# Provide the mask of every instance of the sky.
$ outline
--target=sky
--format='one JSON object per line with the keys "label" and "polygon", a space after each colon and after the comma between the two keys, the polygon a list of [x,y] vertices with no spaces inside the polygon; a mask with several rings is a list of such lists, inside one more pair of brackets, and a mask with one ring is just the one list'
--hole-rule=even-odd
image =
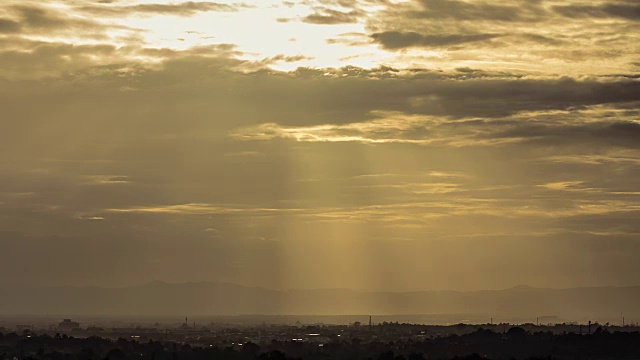
{"label": "sky", "polygon": [[251,0],[226,2],[142,0],[3,0],[0,4],[0,265],[0,285],[131,286],[157,280],[171,282],[225,282],[276,289],[309,288],[345,288],[392,291],[443,289],[465,290],[500,289],[520,285],[555,288],[640,285],[640,44],[640,3],[635,0]]}

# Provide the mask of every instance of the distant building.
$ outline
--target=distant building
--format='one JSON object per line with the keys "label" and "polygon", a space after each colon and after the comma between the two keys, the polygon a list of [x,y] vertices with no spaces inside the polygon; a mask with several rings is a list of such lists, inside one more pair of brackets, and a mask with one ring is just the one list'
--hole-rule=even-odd
{"label": "distant building", "polygon": [[80,327],[80,324],[77,322],[75,322],[70,319],[64,319],[63,321],[58,324],[58,329],[61,330],[66,331],[70,331],[76,329]]}
{"label": "distant building", "polygon": [[[185,321],[179,328],[179,329],[184,330],[188,330],[192,328],[188,324],[188,317],[185,317]],[[195,329],[195,321],[193,324],[193,329]]]}

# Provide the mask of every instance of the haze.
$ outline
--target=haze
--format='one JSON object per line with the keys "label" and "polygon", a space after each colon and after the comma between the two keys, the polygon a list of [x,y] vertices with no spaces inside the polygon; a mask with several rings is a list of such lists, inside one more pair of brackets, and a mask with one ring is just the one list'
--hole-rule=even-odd
{"label": "haze", "polygon": [[154,281],[231,283],[275,290],[333,288],[380,291],[504,289],[519,285],[548,288],[639,285],[640,225],[640,6],[636,0],[473,0],[325,0],[198,2],[150,0],[63,0],[25,1],[3,0],[0,9],[0,285],[129,287]]}

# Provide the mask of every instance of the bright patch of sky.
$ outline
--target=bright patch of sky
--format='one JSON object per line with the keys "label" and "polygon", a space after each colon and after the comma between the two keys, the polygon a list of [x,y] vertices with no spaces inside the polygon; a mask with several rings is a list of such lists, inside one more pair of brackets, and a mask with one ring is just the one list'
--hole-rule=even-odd
{"label": "bright patch of sky", "polygon": [[[258,60],[283,55],[287,57],[301,57],[296,61],[272,63],[271,67],[280,70],[291,70],[300,66],[321,67],[338,67],[349,65],[364,67],[374,67],[391,60],[393,55],[378,48],[376,44],[368,43],[363,23],[323,25],[306,23],[301,20],[314,11],[313,7],[302,3],[297,3],[290,6],[274,0],[255,1],[225,2],[225,4],[238,4],[241,8],[236,12],[200,12],[188,17],[165,15],[142,16],[136,15],[126,19],[126,25],[135,28],[145,29],[142,35],[147,47],[182,50],[197,46],[203,46],[223,43],[236,45],[236,50],[245,53],[240,57],[249,60]],[[363,46],[351,46],[326,40],[358,36]],[[159,3],[156,1],[146,0],[135,3]]]}

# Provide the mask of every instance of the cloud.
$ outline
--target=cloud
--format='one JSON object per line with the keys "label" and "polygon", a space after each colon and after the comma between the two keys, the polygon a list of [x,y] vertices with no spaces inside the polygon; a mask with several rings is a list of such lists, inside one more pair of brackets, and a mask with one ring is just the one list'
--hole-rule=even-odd
{"label": "cloud", "polygon": [[581,123],[549,124],[531,122],[520,127],[513,127],[505,131],[502,131],[492,135],[492,137],[498,137],[528,139],[535,142],[543,142],[558,143],[563,141],[569,144],[575,141],[590,143],[594,142],[624,147],[635,147],[640,139],[640,124],[632,121],[597,121],[590,119]]}
{"label": "cloud", "polygon": [[[134,247],[137,255],[122,268],[138,277],[152,274],[145,259],[182,259],[180,269],[193,265],[193,255],[208,264],[231,259],[260,269],[242,272],[251,280],[283,253],[292,262],[318,250],[351,254],[344,246],[390,253],[374,243],[384,241],[405,252],[397,263],[426,264],[423,254],[443,254],[448,262],[459,258],[447,254],[450,244],[469,239],[485,248],[501,239],[501,258],[510,258],[544,241],[544,254],[563,253],[561,265],[568,254],[600,260],[597,244],[633,254],[629,241],[640,232],[635,220],[640,212],[637,182],[640,172],[640,83],[636,75],[634,31],[623,17],[603,22],[560,16],[543,2],[505,2],[459,1],[452,5],[464,11],[456,15],[432,2],[388,5],[386,12],[363,15],[357,21],[368,22],[362,32],[337,36],[378,55],[369,67],[346,66],[330,68],[303,52],[261,54],[250,46],[229,44],[222,33],[215,36],[222,43],[180,49],[144,44],[144,39],[117,40],[108,24],[97,24],[94,19],[50,8],[30,12],[8,7],[0,44],[0,107],[3,121],[0,144],[0,228],[19,233],[57,237],[55,241],[23,242],[0,239],[0,245],[16,254],[43,250],[71,254],[101,254],[100,267],[81,262],[55,275],[94,278]],[[246,257],[258,238],[275,239],[285,245],[268,261]],[[406,51],[386,51],[379,34],[419,34]],[[312,65],[287,72],[270,69],[270,64],[299,61]],[[226,263],[202,275],[233,273],[238,269]],[[523,5],[523,13],[510,20],[510,7]],[[474,34],[503,35],[488,39],[463,38]],[[113,281],[130,281],[124,273],[111,276]],[[346,14],[355,9],[328,2]],[[425,243],[432,244],[434,252],[420,251]],[[550,16],[536,18],[539,6]],[[118,2],[112,8],[128,7],[130,2]],[[220,251],[237,245],[237,253]],[[558,273],[544,270],[546,280]],[[115,244],[124,252],[109,253]],[[419,269],[420,279],[432,272]],[[176,240],[184,253],[176,254]],[[185,276],[199,272],[196,265]],[[479,8],[489,12],[482,19]],[[217,229],[214,236],[205,229]]]}
{"label": "cloud", "polygon": [[442,19],[469,20],[513,22],[522,21],[536,21],[546,14],[541,5],[541,0],[528,1],[500,2],[445,0],[420,0],[416,2],[421,5],[422,9],[409,12],[409,16],[417,18]]}
{"label": "cloud", "polygon": [[182,204],[159,206],[145,206],[121,209],[106,209],[105,212],[128,213],[170,214],[197,215],[226,214],[235,214],[251,216],[269,216],[278,213],[293,212],[291,213],[304,212],[300,209],[288,209],[266,208],[247,208],[223,206],[201,203],[191,203],[187,204]]}
{"label": "cloud", "polygon": [[82,220],[95,221],[100,221],[105,220],[105,218],[100,216],[81,216],[78,218]]}
{"label": "cloud", "polygon": [[[578,5],[569,1],[490,1],[434,0],[412,0],[389,5],[365,18],[367,35],[383,49],[394,53],[394,59],[427,67],[446,67],[452,65],[474,67],[473,63],[480,60],[483,68],[501,69],[509,68],[531,73],[599,73],[608,67],[626,69],[620,73],[633,73],[633,55],[638,49],[634,44],[640,41],[635,30],[635,9],[638,5],[632,2],[618,2]],[[368,46],[362,42],[352,41],[350,45],[356,47]],[[591,21],[595,18],[611,21]],[[350,44],[343,39],[342,44]],[[340,41],[333,38],[332,43]]]}
{"label": "cloud", "polygon": [[14,33],[18,32],[21,28],[20,23],[16,21],[9,19],[0,18],[0,34]]}
{"label": "cloud", "polygon": [[[376,119],[340,125],[328,124],[303,127],[287,127],[271,123],[235,130],[229,135],[233,138],[243,140],[262,140],[286,139],[301,142],[353,142],[367,144],[405,144],[464,147],[475,146],[504,146],[515,143],[538,145],[543,144],[558,146],[573,146],[577,144],[593,144],[600,147],[604,146],[638,148],[640,141],[640,124],[633,120],[636,115],[629,115],[629,121],[624,121],[623,111],[598,107],[580,110],[524,112],[501,118],[487,119],[470,118],[457,119],[396,113],[375,113]],[[611,113],[616,111],[620,114],[615,121],[607,120]]]}
{"label": "cloud", "polygon": [[117,52],[116,46],[110,45],[74,45],[63,43],[51,43],[39,41],[27,41],[19,40],[6,42],[5,50],[0,52],[0,62],[3,67],[0,71],[0,75],[11,79],[17,75],[21,78],[41,78],[45,76],[59,76],[63,73],[67,73],[120,61],[126,51]]}
{"label": "cloud", "polygon": [[126,176],[110,175],[90,175],[86,177],[86,183],[93,185],[110,185],[127,184],[131,184],[130,178]]}
{"label": "cloud", "polygon": [[331,9],[326,8],[312,14],[306,16],[302,18],[302,22],[313,24],[326,25],[345,24],[356,23],[363,14],[361,11],[355,10],[347,12]]}
{"label": "cloud", "polygon": [[436,48],[485,41],[501,36],[497,34],[439,34],[435,35],[427,34],[427,35],[414,32],[409,32],[387,31],[389,32],[377,33],[372,34],[371,37],[374,41],[381,44],[384,48],[393,50],[411,47],[432,47]]}
{"label": "cloud", "polygon": [[626,154],[623,152],[616,152],[613,154],[595,154],[573,155],[564,155],[552,156],[545,158],[539,160],[541,161],[545,161],[569,164],[601,165],[608,164],[620,164],[624,166],[640,166],[640,159],[632,154]]}
{"label": "cloud", "polygon": [[574,5],[576,4],[554,6],[553,10],[560,15],[571,18],[582,18],[586,17],[601,18],[617,18],[634,21],[640,20],[640,5],[634,2],[611,2],[598,5]]}
{"label": "cloud", "polygon": [[[40,41],[14,37],[0,40],[3,50],[0,50],[0,77],[5,77],[11,79],[37,79],[45,77],[58,77],[82,73],[109,74],[123,76],[130,76],[153,67],[166,60],[175,60],[183,58],[188,58],[194,61],[199,58],[210,58],[209,65],[225,63],[226,66],[237,65],[242,61],[232,60],[241,54],[233,44],[213,44],[201,46],[195,46],[183,51],[166,48],[149,48],[135,44],[119,47],[110,43],[98,44],[74,44],[58,41]],[[135,89],[130,83],[124,83],[121,88]],[[147,59],[143,63],[136,60],[141,58]]]}
{"label": "cloud", "polygon": [[563,40],[547,36],[541,34],[529,33],[522,33],[520,34],[515,34],[515,38],[516,37],[522,40],[540,44],[549,45],[559,45],[565,43]]}
{"label": "cloud", "polygon": [[21,23],[28,27],[38,29],[62,29],[72,27],[92,29],[98,24],[88,20],[66,17],[63,13],[47,8],[30,6],[14,6],[13,10],[17,11],[21,19]]}
{"label": "cloud", "polygon": [[[194,91],[191,101],[208,102],[228,112],[236,113],[250,104],[270,110],[268,119],[257,117],[247,112],[237,121],[237,127],[276,122],[284,127],[358,123],[370,118],[372,111],[400,112],[410,115],[440,116],[450,118],[499,118],[522,112],[565,110],[601,104],[613,104],[631,106],[640,99],[640,81],[621,78],[616,79],[539,78],[517,74],[461,69],[449,72],[418,69],[397,69],[386,67],[367,69],[348,67],[337,69],[318,69],[302,68],[289,72],[266,70],[255,71],[256,65],[236,58],[239,53],[229,44],[192,48],[184,51],[168,49],[122,48],[90,45],[74,46],[68,44],[32,42],[29,51],[14,51],[0,52],[0,69],[13,75],[48,76],[71,69],[88,77],[76,79],[76,83],[84,83],[91,88],[100,82],[102,91],[119,93],[123,87],[146,90],[187,80]],[[590,132],[619,138],[625,134],[630,141],[635,128],[633,124],[618,124],[600,128],[593,127]],[[141,56],[157,59],[158,63],[150,65],[139,64],[129,59]],[[519,138],[518,129],[505,129],[502,139]],[[622,110],[611,113],[623,115],[630,110],[629,119],[633,119],[633,109]],[[248,73],[238,73],[237,67],[253,69]],[[230,123],[215,122],[228,131]],[[545,130],[534,127],[528,130],[532,134]],[[572,124],[562,123],[568,132]],[[219,94],[212,99],[208,94]],[[19,69],[31,69],[27,73]],[[19,86],[29,86],[28,82]]]}
{"label": "cloud", "polygon": [[550,190],[573,191],[590,191],[594,189],[592,189],[583,187],[584,181],[563,181],[561,182],[554,182],[541,185],[540,186]]}
{"label": "cloud", "polygon": [[262,70],[265,66],[278,63],[294,63],[313,59],[313,57],[302,55],[293,55],[289,56],[284,54],[279,54],[274,56],[262,59],[254,64],[250,65],[244,68],[254,67],[257,70]]}
{"label": "cloud", "polygon": [[197,2],[189,1],[187,2],[162,4],[158,3],[152,3],[132,5],[116,5],[86,6],[78,7],[77,10],[95,15],[107,17],[115,17],[139,15],[151,15],[155,14],[181,16],[191,16],[199,12],[234,12],[247,7],[245,4],[230,4],[211,2]]}
{"label": "cloud", "polygon": [[[485,216],[515,219],[524,217],[537,218],[577,218],[585,216],[612,214],[640,213],[640,205],[631,201],[603,199],[584,199],[564,200],[561,207],[545,205],[543,201],[524,205],[515,199],[511,200],[503,199],[494,200],[479,198],[448,198],[447,202],[440,200],[432,201],[392,203],[361,206],[304,209],[298,208],[261,208],[221,206],[212,204],[185,204],[154,206],[143,206],[121,209],[104,209],[104,213],[139,214],[162,216],[180,215],[187,216],[218,215],[231,215],[247,218],[268,217],[285,214],[292,216],[317,220],[323,222],[360,223],[371,223],[382,222],[388,224],[422,223],[427,224],[446,217],[450,218],[472,216]],[[434,195],[449,196],[448,194],[461,192],[457,184],[405,184],[398,187],[391,185],[383,186],[389,188],[399,188],[414,195],[430,196]],[[558,190],[564,189],[548,188]]]}
{"label": "cloud", "polygon": [[88,39],[105,40],[110,37],[106,34],[110,30],[118,30],[135,33],[139,31],[125,25],[107,24],[91,19],[75,16],[66,12],[51,7],[41,6],[36,6],[30,5],[13,5],[5,7],[6,11],[10,14],[14,16],[15,20],[9,19],[0,19],[0,32],[9,32],[21,35],[60,36]]}
{"label": "cloud", "polygon": [[494,1],[490,2],[486,1],[442,0],[414,0],[399,5],[395,4],[388,7],[392,10],[402,14],[405,18],[443,20],[449,20],[479,22],[499,22],[510,23],[514,22],[533,23],[544,22],[550,20],[558,20],[553,15],[558,15],[570,18],[583,18],[587,17],[602,18],[616,18],[634,21],[640,19],[640,7],[636,2],[624,0],[613,2],[605,2],[598,4],[591,4],[579,5],[568,1],[558,2],[549,7],[541,0]]}

